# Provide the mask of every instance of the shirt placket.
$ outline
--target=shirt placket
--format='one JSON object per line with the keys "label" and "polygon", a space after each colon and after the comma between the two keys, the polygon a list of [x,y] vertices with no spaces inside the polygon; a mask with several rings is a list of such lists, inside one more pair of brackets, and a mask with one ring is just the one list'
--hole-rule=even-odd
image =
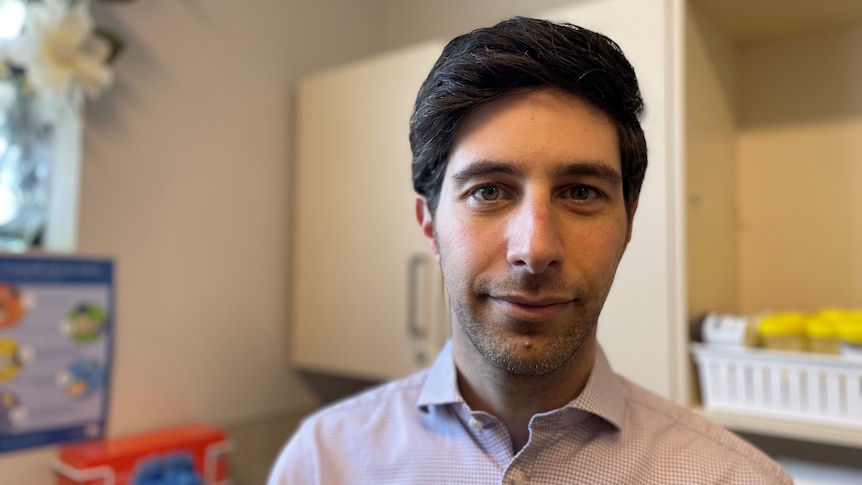
{"label": "shirt placket", "polygon": [[531,447],[529,443],[516,456],[513,451],[509,432],[499,419],[494,416],[484,412],[472,412],[465,406],[460,414],[462,420],[475,440],[489,456],[493,458],[503,472],[499,484],[504,485],[525,485],[530,484],[529,465],[535,456],[535,444]]}
{"label": "shirt placket", "polygon": [[534,462],[536,453],[535,452],[536,445],[531,435],[530,440],[518,454],[514,456],[507,466],[501,481],[501,485],[526,485],[531,483],[530,476],[530,464]]}
{"label": "shirt placket", "polygon": [[489,457],[493,459],[500,470],[505,470],[514,456],[512,451],[511,438],[505,426],[494,416],[481,411],[470,411],[467,406],[463,405],[457,414],[474,440]]}
{"label": "shirt placket", "polygon": [[[541,456],[553,451],[554,444],[560,438],[561,430],[574,425],[583,420],[584,415],[572,409],[562,409],[541,415],[535,415],[530,422],[530,436],[527,444],[514,456],[506,470],[501,483],[505,485],[526,485],[533,482],[536,478],[532,476],[531,471]],[[558,459],[563,460],[564,456],[560,455]],[[539,478],[543,484],[547,482]]]}

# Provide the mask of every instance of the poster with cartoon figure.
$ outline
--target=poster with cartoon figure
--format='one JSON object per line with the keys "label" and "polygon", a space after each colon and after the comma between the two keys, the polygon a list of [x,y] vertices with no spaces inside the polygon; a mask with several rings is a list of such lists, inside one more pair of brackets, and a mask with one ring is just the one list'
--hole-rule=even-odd
{"label": "poster with cartoon figure", "polygon": [[100,437],[104,435],[108,402],[113,343],[114,289],[113,262],[109,260],[67,257],[41,257],[0,255],[0,452]]}

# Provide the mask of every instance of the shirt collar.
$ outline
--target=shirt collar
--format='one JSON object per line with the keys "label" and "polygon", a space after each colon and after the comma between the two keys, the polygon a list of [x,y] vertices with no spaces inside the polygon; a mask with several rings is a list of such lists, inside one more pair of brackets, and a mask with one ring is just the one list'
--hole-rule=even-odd
{"label": "shirt collar", "polygon": [[430,368],[417,403],[421,411],[426,412],[430,406],[451,404],[464,402],[457,385],[457,377],[453,358],[451,352],[451,338],[446,343]]}
{"label": "shirt collar", "polygon": [[[622,428],[625,416],[625,394],[619,379],[613,371],[600,345],[598,345],[594,365],[584,389],[579,396],[564,407],[578,409],[600,417],[617,428]],[[464,403],[457,384],[456,370],[451,352],[451,339],[442,348],[429,370],[417,403],[421,411],[427,412],[429,407],[433,406]]]}
{"label": "shirt collar", "polygon": [[569,403],[566,407],[579,409],[600,417],[617,428],[622,428],[624,423],[626,404],[626,396],[622,385],[618,377],[613,371],[607,358],[601,346],[597,344],[594,365],[584,389],[579,396]]}

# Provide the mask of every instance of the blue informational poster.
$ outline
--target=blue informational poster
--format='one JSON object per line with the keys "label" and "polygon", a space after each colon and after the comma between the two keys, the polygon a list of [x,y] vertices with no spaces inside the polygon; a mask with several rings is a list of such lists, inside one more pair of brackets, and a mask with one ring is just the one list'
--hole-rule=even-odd
{"label": "blue informational poster", "polygon": [[114,268],[111,260],[67,257],[0,255],[0,452],[94,438],[103,438],[107,416],[114,327]]}

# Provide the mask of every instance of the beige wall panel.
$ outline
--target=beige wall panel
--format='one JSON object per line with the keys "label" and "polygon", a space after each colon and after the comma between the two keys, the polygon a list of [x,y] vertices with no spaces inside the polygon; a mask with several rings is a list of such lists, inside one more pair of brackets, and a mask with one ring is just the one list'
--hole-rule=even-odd
{"label": "beige wall panel", "polygon": [[686,51],[685,66],[686,78],[685,109],[688,266],[687,265],[689,317],[695,319],[709,311],[738,312],[738,275],[739,262],[737,236],[738,224],[736,150],[737,125],[735,112],[736,90],[735,52],[732,46],[696,8],[689,8],[686,17]]}
{"label": "beige wall panel", "polygon": [[741,233],[741,267],[742,309],[747,312],[791,310],[814,311],[825,306],[862,307],[862,207],[858,187],[862,178],[862,59],[858,54],[862,48],[862,29],[857,28],[808,36],[746,49],[740,54],[741,122],[739,157],[741,175],[740,196],[743,209],[743,229]]}

